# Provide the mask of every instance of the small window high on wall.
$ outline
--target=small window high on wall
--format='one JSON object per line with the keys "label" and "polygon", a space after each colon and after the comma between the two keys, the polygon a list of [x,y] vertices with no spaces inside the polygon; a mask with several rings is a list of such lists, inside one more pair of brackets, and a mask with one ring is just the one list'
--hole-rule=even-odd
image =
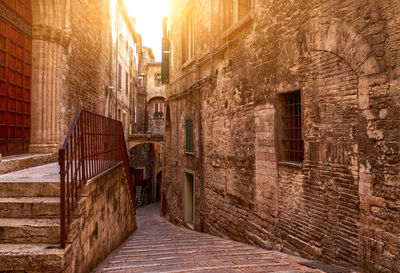
{"label": "small window high on wall", "polygon": [[222,20],[222,24],[223,30],[226,30],[233,25],[238,22],[248,14],[250,10],[250,1],[248,0],[223,0],[219,3],[221,3],[221,8],[223,17]]}
{"label": "small window high on wall", "polygon": [[182,31],[182,57],[183,63],[184,63],[190,60],[194,57],[194,27],[193,14],[192,10],[189,10],[185,15],[183,18]]}
{"label": "small window high on wall", "polygon": [[302,118],[301,99],[301,95],[300,91],[297,91],[279,95],[280,130],[280,161],[295,162],[301,163],[304,159],[304,143],[302,133]]}
{"label": "small window high on wall", "polygon": [[193,137],[193,123],[192,119],[188,119],[186,120],[185,129],[186,142],[185,151],[187,153],[192,153],[194,152]]}

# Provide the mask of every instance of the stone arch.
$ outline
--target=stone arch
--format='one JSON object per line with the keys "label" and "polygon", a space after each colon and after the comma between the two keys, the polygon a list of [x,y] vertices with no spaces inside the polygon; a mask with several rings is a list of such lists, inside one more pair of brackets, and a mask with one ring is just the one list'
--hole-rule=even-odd
{"label": "stone arch", "polygon": [[129,150],[139,145],[146,144],[150,144],[159,145],[163,147],[164,147],[164,143],[159,141],[155,141],[149,140],[147,141],[129,141],[128,150]]}
{"label": "stone arch", "polygon": [[[381,77],[388,77],[380,67],[371,47],[363,36],[357,33],[356,29],[345,22],[334,18],[315,18],[308,21],[299,27],[297,31],[290,37],[282,42],[278,49],[277,64],[278,77],[277,84],[278,91],[301,89],[303,83],[301,77],[301,66],[309,60],[311,55],[316,52],[333,54],[346,64],[354,73],[357,79],[354,90],[356,95],[354,111],[357,112],[358,126],[359,132],[352,140],[351,144],[356,144],[353,151],[356,156],[354,167],[359,169],[353,172],[348,172],[357,183],[358,187],[354,191],[354,195],[361,200],[353,203],[361,207],[364,199],[362,198],[370,194],[368,190],[371,186],[371,175],[365,170],[367,169],[362,161],[364,151],[359,147],[359,143],[365,142],[362,138],[366,138],[363,133],[364,129],[367,133],[369,138],[373,138],[380,139],[379,131],[376,131],[371,124],[376,117],[370,108],[370,86]],[[298,82],[285,82],[285,75],[293,76],[292,78],[301,80]]]}
{"label": "stone arch", "polygon": [[[370,108],[370,97],[368,89],[372,75],[376,75],[382,72],[379,67],[376,57],[367,41],[351,26],[342,20],[335,18],[314,18],[301,25],[296,33],[283,42],[277,57],[277,68],[280,73],[284,75],[291,74],[292,76],[297,74],[302,59],[309,58],[311,51],[325,51],[334,54],[347,63],[358,77],[358,106],[361,113],[367,120],[372,120],[375,118]],[[377,135],[377,133],[372,131],[367,134],[372,136]],[[280,83],[283,89],[287,88],[286,83]],[[294,88],[290,83],[288,88]],[[301,86],[294,86],[297,88]]]}
{"label": "stone arch", "polygon": [[317,18],[311,19],[301,26],[296,33],[289,38],[289,40],[285,40],[281,48],[278,58],[286,62],[277,64],[285,70],[293,71],[301,58],[307,58],[312,51],[325,51],[333,53],[345,61],[355,72],[359,76],[375,74],[380,72],[379,66],[370,46],[364,38],[352,27],[345,22],[335,18]]}
{"label": "stone arch", "polygon": [[149,105],[152,101],[156,100],[160,100],[165,101],[165,97],[161,96],[152,96],[154,97],[149,97],[147,100],[147,102]]}

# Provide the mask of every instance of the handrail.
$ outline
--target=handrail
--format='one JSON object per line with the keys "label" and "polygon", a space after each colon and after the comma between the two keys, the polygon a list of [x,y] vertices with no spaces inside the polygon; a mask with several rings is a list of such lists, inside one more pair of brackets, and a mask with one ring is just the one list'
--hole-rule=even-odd
{"label": "handrail", "polygon": [[73,219],[73,211],[77,207],[83,186],[92,178],[111,168],[122,161],[124,165],[125,172],[127,179],[134,213],[136,209],[135,194],[133,180],[126,147],[122,123],[119,121],[84,110],[79,110],[68,133],[65,141],[63,145],[59,150],[60,180],[60,234],[61,248],[65,248],[68,232]]}

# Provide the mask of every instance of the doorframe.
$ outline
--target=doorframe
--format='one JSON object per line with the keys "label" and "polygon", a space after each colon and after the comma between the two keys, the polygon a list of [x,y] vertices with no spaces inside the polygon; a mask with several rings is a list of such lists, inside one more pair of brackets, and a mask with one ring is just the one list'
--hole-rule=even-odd
{"label": "doorframe", "polygon": [[[184,217],[183,217],[185,225],[191,229],[195,230],[194,229],[195,219],[195,212],[196,202],[195,197],[196,183],[196,172],[192,170],[186,169],[184,169],[184,185],[183,190],[184,194],[183,203],[184,201],[183,211]],[[187,175],[191,175],[193,178],[192,197],[193,202],[192,215],[192,223],[190,223],[186,222],[186,195],[187,179]]]}

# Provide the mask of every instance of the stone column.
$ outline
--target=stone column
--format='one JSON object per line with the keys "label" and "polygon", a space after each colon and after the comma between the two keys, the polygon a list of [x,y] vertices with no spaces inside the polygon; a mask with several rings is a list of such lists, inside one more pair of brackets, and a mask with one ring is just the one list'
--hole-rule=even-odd
{"label": "stone column", "polygon": [[60,132],[61,91],[63,84],[62,75],[65,65],[65,55],[70,41],[69,18],[69,0],[37,0],[32,2],[33,17],[32,64],[31,117],[31,137],[30,152],[35,153],[52,153],[57,152],[60,145]]}

